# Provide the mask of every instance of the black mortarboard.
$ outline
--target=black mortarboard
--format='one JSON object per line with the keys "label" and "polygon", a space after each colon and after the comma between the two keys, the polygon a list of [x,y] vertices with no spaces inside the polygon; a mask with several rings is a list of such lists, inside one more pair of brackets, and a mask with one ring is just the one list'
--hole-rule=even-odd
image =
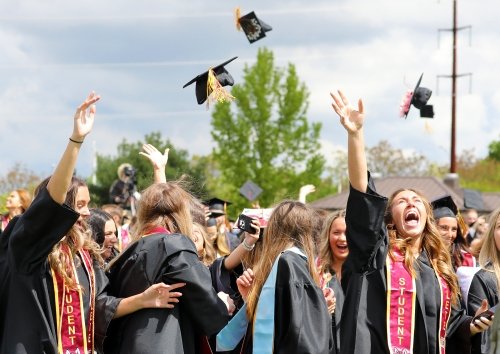
{"label": "black mortarboard", "polygon": [[424,109],[424,114],[429,114],[430,110],[432,110],[432,106],[428,106],[427,103],[431,96],[433,92],[429,89],[424,87],[419,87],[423,77],[423,73],[422,73],[416,85],[414,90],[407,95],[403,100],[402,107],[401,106],[402,111],[401,114],[406,118],[409,112],[412,105],[416,108],[420,110]]}
{"label": "black mortarboard", "polygon": [[271,31],[273,28],[258,18],[253,11],[243,16],[240,16],[239,8],[236,9],[236,14],[237,28],[243,30],[249,42],[252,43],[258,41],[266,36],[265,32]]}
{"label": "black mortarboard", "polygon": [[207,204],[209,208],[209,212],[211,213],[211,216],[216,216],[225,215],[226,213],[226,209],[227,205],[230,205],[231,203],[222,199],[218,198],[213,198],[209,200],[204,204]]}
{"label": "black mortarboard", "polygon": [[481,193],[479,191],[470,189],[465,189],[463,190],[464,194],[464,207],[467,209],[474,209],[478,211],[482,210],[484,209],[484,205]]}
{"label": "black mortarboard", "polygon": [[199,75],[184,85],[183,88],[184,88],[196,82],[195,92],[198,104],[203,104],[211,94],[215,95],[214,100],[221,101],[229,100],[235,98],[222,88],[225,86],[232,86],[234,83],[234,79],[225,68],[224,66],[236,59],[238,57],[234,57],[221,64],[209,69],[209,70]]}
{"label": "black mortarboard", "polygon": [[435,200],[431,202],[433,210],[434,219],[437,220],[444,217],[457,217],[458,211],[457,205],[455,203],[452,198],[448,195]]}
{"label": "black mortarboard", "polygon": [[424,105],[420,110],[420,117],[423,118],[434,118],[434,113],[433,106],[431,105]]}
{"label": "black mortarboard", "polygon": [[241,195],[245,197],[247,200],[252,201],[256,199],[262,192],[263,190],[257,185],[251,181],[247,181],[240,189],[239,191]]}

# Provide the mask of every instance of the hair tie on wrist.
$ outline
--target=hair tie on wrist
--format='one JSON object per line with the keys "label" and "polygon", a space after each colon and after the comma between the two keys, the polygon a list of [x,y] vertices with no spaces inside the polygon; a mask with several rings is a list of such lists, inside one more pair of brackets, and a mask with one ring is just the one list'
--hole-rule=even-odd
{"label": "hair tie on wrist", "polygon": [[84,141],[79,141],[75,140],[70,137],[69,140],[74,143],[78,144],[82,144],[83,142]]}

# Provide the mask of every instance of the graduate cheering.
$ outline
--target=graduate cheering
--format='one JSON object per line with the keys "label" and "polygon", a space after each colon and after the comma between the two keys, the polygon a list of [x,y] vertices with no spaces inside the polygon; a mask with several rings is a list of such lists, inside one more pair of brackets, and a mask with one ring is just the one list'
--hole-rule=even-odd
{"label": "graduate cheering", "polygon": [[[376,193],[374,184],[367,170],[363,132],[364,116],[363,102],[359,99],[357,111],[349,102],[342,92],[338,90],[338,94],[331,94],[334,101],[332,105],[348,135],[348,171],[351,185],[346,214],[347,236],[349,255],[344,265],[342,283],[346,291],[341,324],[341,353],[406,353],[425,354],[468,353],[470,349],[470,337],[488,328],[493,322],[484,317],[471,323],[472,318],[457,310],[459,303],[459,287],[451,263],[449,252],[433,222],[430,204],[421,194],[411,189],[398,190],[388,199]],[[488,308],[486,303],[478,310],[479,314]]]}
{"label": "graduate cheering", "polygon": [[92,240],[89,229],[84,221],[89,214],[89,190],[83,181],[72,176],[81,146],[93,127],[96,102],[101,98],[92,92],[76,111],[72,133],[64,153],[53,174],[36,188],[34,201],[24,214],[13,219],[2,236],[0,248],[0,269],[2,290],[0,294],[0,352],[12,354],[37,353],[55,354],[100,352],[107,327],[112,318],[123,316],[144,308],[169,308],[179,294],[168,291],[181,285],[154,284],[140,294],[121,299],[108,296],[106,290],[108,282],[103,270],[99,246]]}

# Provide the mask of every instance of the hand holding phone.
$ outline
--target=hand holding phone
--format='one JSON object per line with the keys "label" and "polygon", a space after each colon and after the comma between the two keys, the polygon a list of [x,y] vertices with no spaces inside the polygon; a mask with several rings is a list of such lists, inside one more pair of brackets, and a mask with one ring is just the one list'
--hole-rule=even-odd
{"label": "hand holding phone", "polygon": [[472,318],[472,323],[475,323],[475,321],[480,319],[480,317],[483,317],[487,319],[487,320],[491,320],[494,314],[495,314],[494,312],[490,310],[486,310],[478,315],[474,316],[473,320]]}
{"label": "hand holding phone", "polygon": [[237,227],[242,230],[251,234],[254,234],[256,231],[252,225],[252,218],[246,215],[242,214],[240,214],[237,221]]}

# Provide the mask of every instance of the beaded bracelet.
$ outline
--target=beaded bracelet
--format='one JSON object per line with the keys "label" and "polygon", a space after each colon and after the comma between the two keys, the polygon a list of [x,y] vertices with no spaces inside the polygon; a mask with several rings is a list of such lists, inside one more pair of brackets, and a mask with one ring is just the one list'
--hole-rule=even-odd
{"label": "beaded bracelet", "polygon": [[244,239],[242,243],[243,248],[247,251],[252,251],[254,249],[255,245],[256,244],[250,245],[246,242],[246,239]]}

